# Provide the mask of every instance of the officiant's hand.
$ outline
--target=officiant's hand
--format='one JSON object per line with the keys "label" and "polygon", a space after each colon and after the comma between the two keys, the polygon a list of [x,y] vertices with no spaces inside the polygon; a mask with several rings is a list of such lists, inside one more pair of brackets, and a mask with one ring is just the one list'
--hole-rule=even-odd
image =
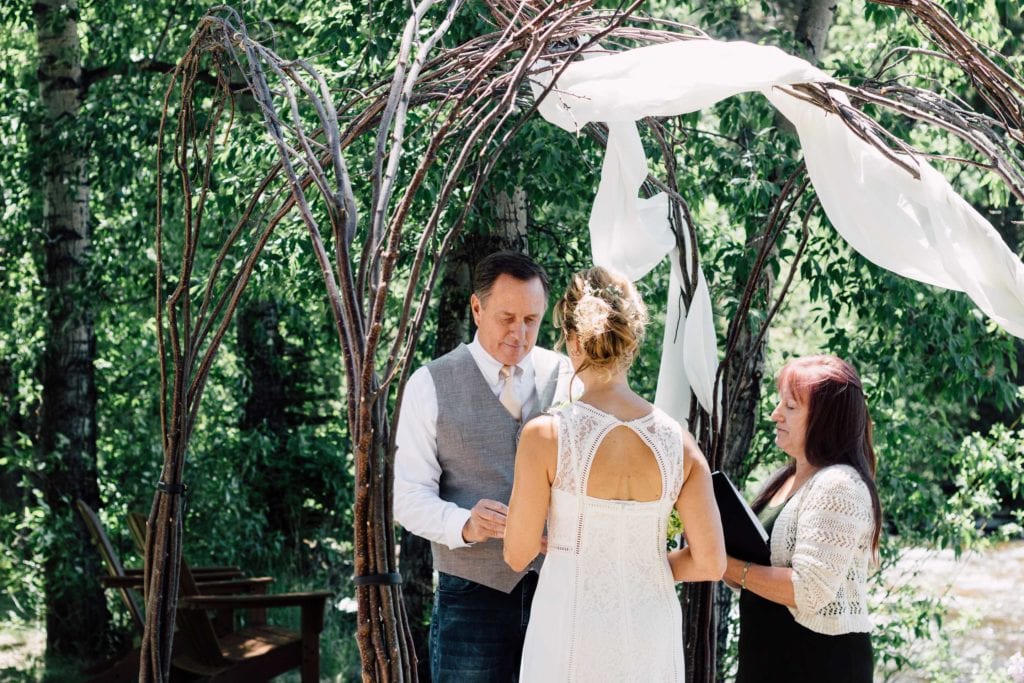
{"label": "officiant's hand", "polygon": [[482,498],[471,510],[471,515],[463,527],[462,534],[464,540],[469,543],[481,542],[493,538],[503,538],[505,530],[508,507],[500,502]]}

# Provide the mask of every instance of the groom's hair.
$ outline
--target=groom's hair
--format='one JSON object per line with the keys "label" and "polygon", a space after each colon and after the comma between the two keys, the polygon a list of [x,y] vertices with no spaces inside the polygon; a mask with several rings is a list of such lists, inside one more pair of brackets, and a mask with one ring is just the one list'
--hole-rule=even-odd
{"label": "groom's hair", "polygon": [[508,275],[518,280],[527,282],[535,278],[540,280],[547,298],[550,292],[548,276],[543,268],[527,255],[520,252],[508,250],[502,250],[488,255],[478,262],[474,270],[473,283],[473,291],[481,301],[485,301],[491,290],[495,281],[502,275]]}

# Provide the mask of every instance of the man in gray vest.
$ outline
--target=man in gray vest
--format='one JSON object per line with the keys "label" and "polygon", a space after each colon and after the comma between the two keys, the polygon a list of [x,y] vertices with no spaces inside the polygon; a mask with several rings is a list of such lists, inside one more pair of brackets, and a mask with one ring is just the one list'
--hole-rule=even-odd
{"label": "man in gray vest", "polygon": [[396,434],[394,517],[409,531],[430,540],[438,579],[430,630],[430,665],[434,683],[500,683],[517,680],[522,646],[537,578],[537,566],[515,573],[503,562],[502,545],[508,501],[511,493],[518,432],[526,421],[567,397],[573,369],[565,356],[534,346],[548,304],[549,284],[544,270],[525,254],[505,251],[489,255],[476,265],[470,302],[477,329],[475,339],[417,370],[407,382]]}

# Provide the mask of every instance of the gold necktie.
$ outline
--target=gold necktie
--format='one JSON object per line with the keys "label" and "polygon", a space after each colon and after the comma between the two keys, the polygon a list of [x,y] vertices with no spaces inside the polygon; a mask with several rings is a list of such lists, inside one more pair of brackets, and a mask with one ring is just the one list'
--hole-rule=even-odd
{"label": "gold necktie", "polygon": [[504,365],[501,369],[499,374],[504,383],[499,399],[502,404],[516,420],[521,420],[522,405],[515,388],[515,379],[514,366]]}

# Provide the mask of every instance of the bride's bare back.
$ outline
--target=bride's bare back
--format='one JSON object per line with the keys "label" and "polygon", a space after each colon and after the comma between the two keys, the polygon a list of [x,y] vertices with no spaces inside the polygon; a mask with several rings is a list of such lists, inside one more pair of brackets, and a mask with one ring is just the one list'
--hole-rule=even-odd
{"label": "bride's bare back", "polygon": [[629,426],[621,425],[612,429],[602,440],[595,455],[587,481],[587,495],[596,498],[645,502],[657,500],[661,497],[663,488],[661,473],[652,451],[645,441]]}

